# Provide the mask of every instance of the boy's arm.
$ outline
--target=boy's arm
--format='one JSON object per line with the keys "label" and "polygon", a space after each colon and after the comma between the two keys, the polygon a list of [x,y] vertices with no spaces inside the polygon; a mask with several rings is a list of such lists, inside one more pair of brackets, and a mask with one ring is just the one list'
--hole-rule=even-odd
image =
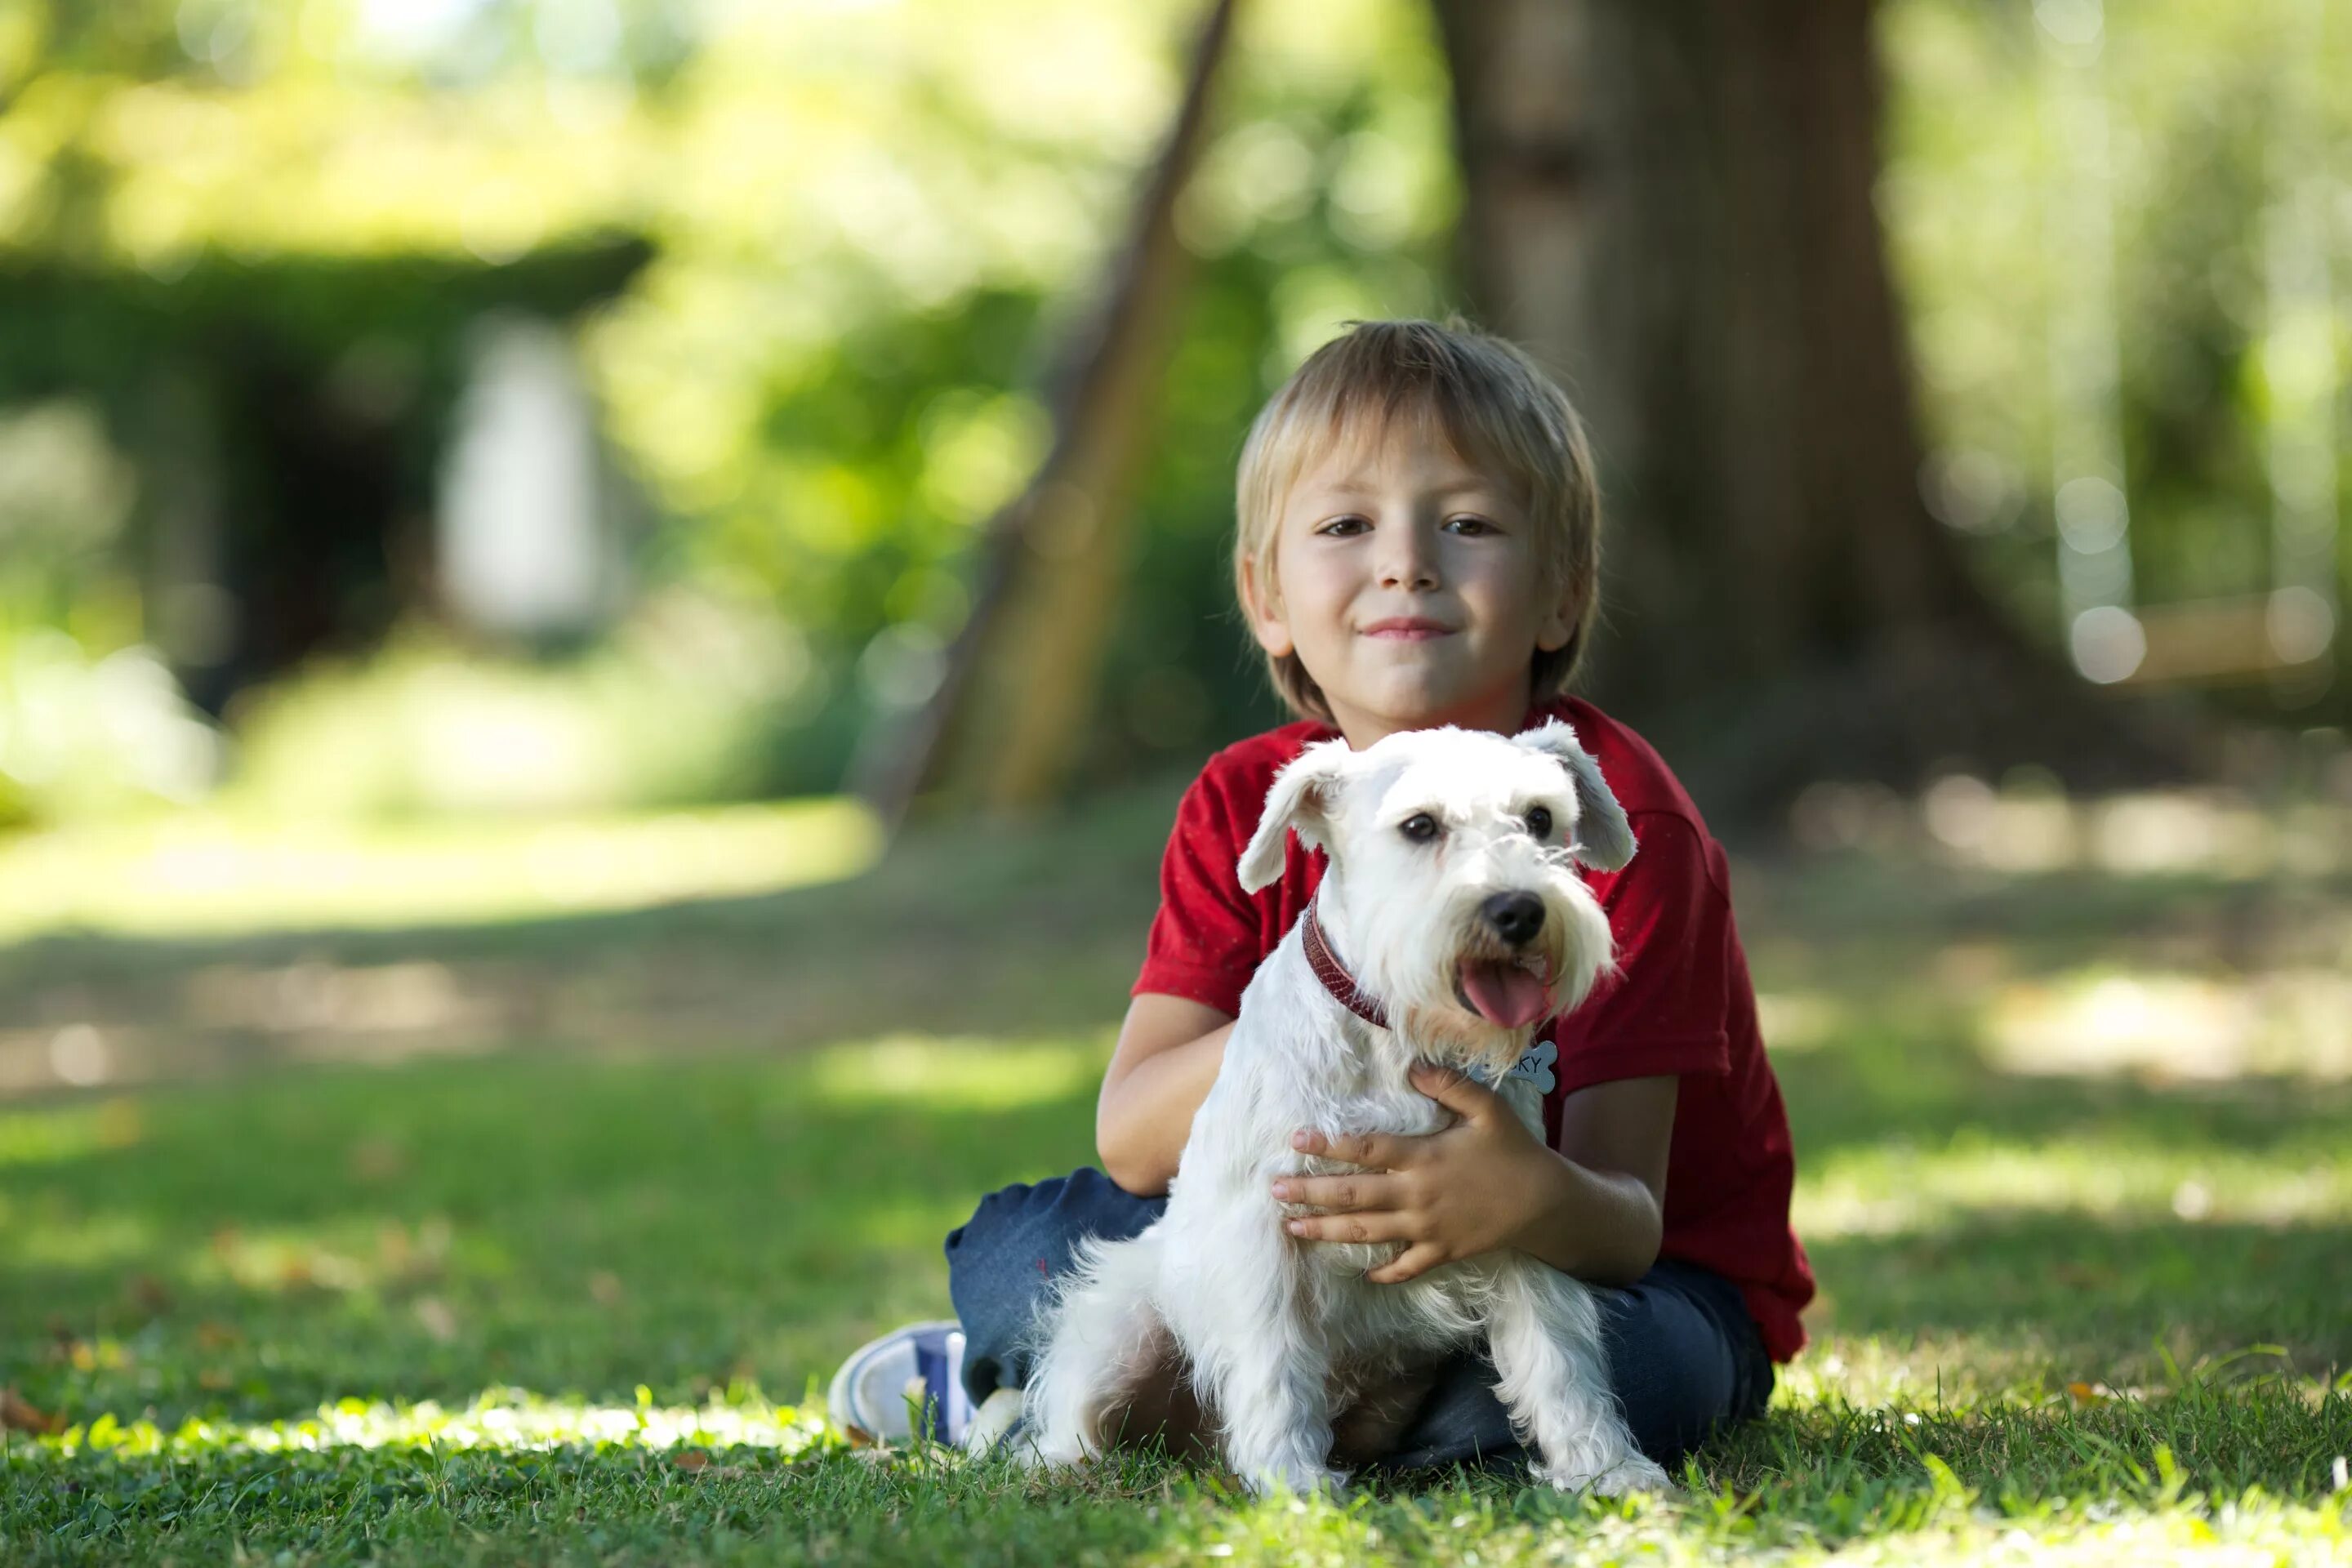
{"label": "boy's arm", "polygon": [[1663,1208],[1679,1079],[1672,1075],[1602,1082],[1572,1092],[1562,1100],[1559,1156],[1550,1163],[1544,1201],[1511,1244],[1578,1278],[1612,1284],[1631,1284],[1655,1264],[1663,1237]]}
{"label": "boy's arm", "polygon": [[1133,996],[1098,1098],[1096,1142],[1103,1168],[1118,1186],[1139,1196],[1158,1196],[1169,1190],[1195,1114],[1213,1084],[1234,1016],[1187,997],[1147,992]]}

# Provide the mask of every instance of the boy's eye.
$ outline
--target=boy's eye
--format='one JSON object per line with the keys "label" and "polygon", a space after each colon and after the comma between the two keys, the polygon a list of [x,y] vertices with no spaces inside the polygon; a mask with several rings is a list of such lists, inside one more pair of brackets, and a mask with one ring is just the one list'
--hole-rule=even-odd
{"label": "boy's eye", "polygon": [[1529,810],[1524,820],[1528,831],[1538,839],[1548,838],[1553,826],[1553,816],[1548,808],[1538,805]]}
{"label": "boy's eye", "polygon": [[1362,519],[1349,516],[1336,519],[1315,531],[1319,534],[1329,535],[1340,535],[1351,533],[1360,527],[1367,526]]}
{"label": "boy's eye", "polygon": [[1447,526],[1465,534],[1474,535],[1494,531],[1493,525],[1485,520],[1473,516],[1460,516],[1449,521]]}
{"label": "boy's eye", "polygon": [[1408,840],[1418,843],[1429,842],[1438,836],[1439,825],[1433,816],[1426,813],[1417,813],[1400,823],[1400,831]]}

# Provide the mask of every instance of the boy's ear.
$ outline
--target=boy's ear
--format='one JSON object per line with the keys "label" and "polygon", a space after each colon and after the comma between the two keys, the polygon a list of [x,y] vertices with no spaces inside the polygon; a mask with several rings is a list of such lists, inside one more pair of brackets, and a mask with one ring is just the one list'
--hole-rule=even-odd
{"label": "boy's ear", "polygon": [[1242,564],[1242,598],[1252,634],[1268,654],[1276,658],[1286,657],[1296,650],[1282,611],[1278,584],[1263,580],[1254,559],[1244,559]]}
{"label": "boy's ear", "polygon": [[1566,647],[1577,630],[1580,616],[1576,585],[1572,583],[1563,586],[1538,628],[1538,647],[1546,652],[1555,652]]}
{"label": "boy's ear", "polygon": [[1624,810],[1607,784],[1594,758],[1582,747],[1570,725],[1555,718],[1514,738],[1519,743],[1556,758],[1570,774],[1580,806],[1575,830],[1574,858],[1599,870],[1619,870],[1633,858],[1636,847]]}
{"label": "boy's ear", "polygon": [[1330,851],[1330,816],[1351,750],[1344,738],[1312,744],[1277,774],[1270,788],[1261,820],[1237,864],[1237,879],[1244,890],[1254,894],[1279,879],[1286,864],[1286,833],[1296,830],[1303,844]]}

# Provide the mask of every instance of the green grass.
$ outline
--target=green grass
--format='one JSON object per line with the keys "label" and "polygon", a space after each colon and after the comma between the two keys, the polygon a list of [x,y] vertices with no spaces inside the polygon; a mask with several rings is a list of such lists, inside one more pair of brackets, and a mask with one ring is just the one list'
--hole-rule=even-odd
{"label": "green grass", "polygon": [[[1053,832],[917,839],[857,881],[715,903],[492,926],[202,935],[58,934],[0,951],[0,1047],[86,1019],[112,1044],[108,1084],[0,1104],[0,1384],[70,1427],[0,1446],[0,1561],[1124,1561],[1711,1562],[1769,1551],[1786,1561],[2336,1562],[2352,1558],[2352,1497],[2337,1478],[2352,1435],[2352,1086],[2326,1074],[2028,1074],[1995,1046],[2003,994],[2096,964],[2251,986],[2352,933],[2343,884],[2291,889],[2294,920],[2266,922],[2263,889],[2194,879],[1990,879],[1858,859],[1739,861],[1736,892],[1759,986],[1782,1026],[1779,1065],[1801,1152],[1798,1218],[1825,1286],[1814,1335],[1765,1421],[1712,1444],[1665,1502],[1601,1506],[1472,1475],[1374,1483],[1343,1503],[1246,1500],[1217,1476],[1135,1458],[1082,1483],[1046,1483],[936,1452],[854,1453],[823,1426],[811,1396],[844,1351],[883,1326],[946,1308],[940,1240],[987,1189],[1087,1161],[1094,1090],[1149,913],[1164,795],[1147,793]],[[191,998],[424,965],[446,973],[457,1022],[404,1031],[362,1014],[214,1015]],[[2202,967],[2181,958],[2181,932],[2249,924],[2275,933]]]}

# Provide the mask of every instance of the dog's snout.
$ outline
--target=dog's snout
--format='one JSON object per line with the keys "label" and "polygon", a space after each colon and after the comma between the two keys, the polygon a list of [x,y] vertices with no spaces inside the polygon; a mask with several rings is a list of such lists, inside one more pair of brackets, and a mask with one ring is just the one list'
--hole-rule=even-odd
{"label": "dog's snout", "polygon": [[1506,942],[1515,946],[1523,944],[1536,936],[1543,926],[1545,911],[1541,900],[1529,892],[1516,891],[1496,894],[1487,899],[1481,907],[1485,918]]}

